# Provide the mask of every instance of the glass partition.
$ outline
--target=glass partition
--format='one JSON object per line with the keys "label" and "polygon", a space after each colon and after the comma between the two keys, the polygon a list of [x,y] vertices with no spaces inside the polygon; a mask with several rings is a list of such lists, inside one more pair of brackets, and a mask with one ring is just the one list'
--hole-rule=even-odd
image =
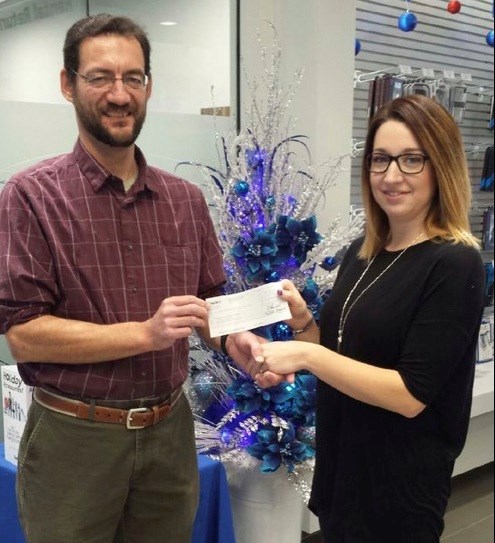
{"label": "glass partition", "polygon": [[[235,42],[234,14],[235,4],[232,0],[146,0],[140,3],[133,0],[106,1],[66,0],[4,0],[0,5],[0,181],[5,181],[14,173],[43,158],[70,151],[77,136],[73,107],[63,99],[59,89],[59,73],[62,66],[62,47],[66,31],[72,23],[87,14],[109,13],[129,16],[145,27],[149,35],[152,48],[151,64],[153,80],[153,94],[149,102],[147,120],[137,143],[143,150],[150,164],[173,172],[178,162],[189,161],[219,167],[216,147],[217,135],[229,135],[236,127],[234,102],[236,85]],[[181,168],[178,173],[194,182],[202,183],[201,173],[193,168]],[[215,106],[217,114],[214,118],[211,114]]]}
{"label": "glass partition", "polygon": [[201,110],[212,107],[212,86],[216,105],[220,107],[230,106],[230,17],[229,0],[146,0],[140,3],[133,0],[125,0],[117,2],[110,0],[90,0],[89,4],[90,14],[109,13],[129,16],[144,26],[148,32],[152,46],[151,68],[153,77],[154,91],[148,107],[153,111],[190,114],[199,114]]}

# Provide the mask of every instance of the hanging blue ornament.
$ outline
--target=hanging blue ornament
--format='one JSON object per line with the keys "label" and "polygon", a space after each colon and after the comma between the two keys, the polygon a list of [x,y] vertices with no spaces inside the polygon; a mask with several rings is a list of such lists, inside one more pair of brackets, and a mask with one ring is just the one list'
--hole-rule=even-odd
{"label": "hanging blue ornament", "polygon": [[331,271],[336,268],[340,264],[347,249],[347,246],[340,248],[334,256],[329,256],[324,259],[320,266],[327,271]]}
{"label": "hanging blue ornament", "polygon": [[361,44],[360,40],[356,38],[355,41],[355,56],[356,56],[360,53],[361,49]]}
{"label": "hanging blue ornament", "polygon": [[494,30],[492,29],[487,33],[486,38],[486,42],[489,46],[494,47]]}
{"label": "hanging blue ornament", "polygon": [[279,341],[283,341],[291,339],[292,335],[291,328],[285,323],[278,323],[272,328],[272,333],[274,340]]}
{"label": "hanging blue ornament", "polygon": [[416,15],[408,10],[406,12],[399,16],[398,21],[398,28],[402,31],[407,32],[412,31],[416,28],[418,21]]}
{"label": "hanging blue ornament", "polygon": [[242,180],[238,180],[235,184],[234,186],[234,190],[237,196],[242,197],[246,196],[249,191],[249,185],[246,181]]}
{"label": "hanging blue ornament", "polygon": [[331,271],[337,267],[339,263],[335,257],[334,256],[330,256],[325,258],[323,262],[320,264],[323,269],[327,271]]}
{"label": "hanging blue ornament", "polygon": [[308,305],[309,304],[313,303],[316,299],[318,295],[319,289],[318,285],[314,279],[310,278],[306,282],[306,283],[301,293],[301,295]]}

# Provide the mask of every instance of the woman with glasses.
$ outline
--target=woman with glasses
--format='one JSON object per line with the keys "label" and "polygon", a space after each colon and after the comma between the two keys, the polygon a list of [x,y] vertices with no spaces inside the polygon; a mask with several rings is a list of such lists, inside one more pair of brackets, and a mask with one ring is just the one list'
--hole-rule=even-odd
{"label": "woman with glasses", "polygon": [[470,414],[478,332],[483,309],[484,270],[477,242],[469,230],[470,185],[461,136],[453,118],[441,105],[426,97],[414,95],[400,98],[383,107],[370,123],[362,169],[362,188],[367,220],[364,236],[351,244],[343,260],[334,287],[321,312],[319,329],[295,285],[285,280],[281,297],[289,302],[293,318],[287,322],[296,332],[296,341],[270,343],[262,346],[261,369],[286,374],[303,369],[318,376],[316,420],[316,460],[310,508],[318,517],[326,543],[437,543],[444,528],[443,518],[449,495],[454,462],[464,446]]}

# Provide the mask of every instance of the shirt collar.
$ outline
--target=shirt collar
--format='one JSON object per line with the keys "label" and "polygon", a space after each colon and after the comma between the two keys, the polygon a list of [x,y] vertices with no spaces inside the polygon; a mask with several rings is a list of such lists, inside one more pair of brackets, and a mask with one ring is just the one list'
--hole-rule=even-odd
{"label": "shirt collar", "polygon": [[[82,172],[89,182],[96,193],[107,183],[116,178],[94,158],[84,146],[79,137],[74,146],[73,153],[76,161]],[[136,145],[135,147],[135,156],[138,167],[138,177],[135,182],[135,190],[138,192],[147,188],[153,191],[157,192],[156,180],[150,169],[142,152]]]}

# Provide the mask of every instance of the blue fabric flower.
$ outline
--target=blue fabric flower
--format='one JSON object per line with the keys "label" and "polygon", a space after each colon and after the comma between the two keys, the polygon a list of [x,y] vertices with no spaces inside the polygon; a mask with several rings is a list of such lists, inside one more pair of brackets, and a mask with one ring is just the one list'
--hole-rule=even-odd
{"label": "blue fabric flower", "polygon": [[227,389],[227,394],[234,400],[235,408],[242,413],[249,413],[254,411],[265,410],[269,407],[270,398],[270,394],[268,390],[262,389],[255,385],[253,381],[245,378],[239,378],[232,382],[232,383]]}
{"label": "blue fabric flower", "polygon": [[240,238],[233,248],[232,253],[241,265],[245,264],[247,267],[247,272],[246,276],[250,282],[260,278],[272,272],[272,266],[279,265],[285,257],[278,255],[279,249],[276,244],[275,235],[276,224],[272,224],[267,229],[259,229],[252,233],[248,239]]}
{"label": "blue fabric flower", "polygon": [[315,424],[315,413],[316,391],[317,380],[314,375],[307,373],[300,373],[296,375],[296,386],[294,390],[294,398],[292,414],[294,423],[303,426],[311,426]]}
{"label": "blue fabric flower", "polygon": [[299,221],[287,215],[280,215],[277,220],[276,242],[279,247],[293,253],[295,260],[299,266],[306,260],[307,253],[317,245],[324,238],[316,231],[317,223],[316,218],[314,215],[306,219]]}
{"label": "blue fabric flower", "polygon": [[285,420],[289,420],[296,426],[306,425],[305,426],[314,424],[315,414],[314,415],[316,394],[316,377],[308,373],[298,373],[296,376],[295,384],[291,385],[283,383],[269,389],[271,398],[273,411],[279,416]]}
{"label": "blue fabric flower", "polygon": [[281,404],[291,400],[294,398],[294,386],[285,382],[283,382],[275,386],[267,389],[266,390],[270,392],[270,397],[271,401],[275,404]]}
{"label": "blue fabric flower", "polygon": [[261,471],[266,473],[276,471],[282,463],[286,466],[289,472],[293,471],[296,463],[302,462],[314,456],[314,449],[308,445],[296,439],[296,433],[293,425],[289,421],[288,428],[277,427],[272,425],[266,425],[259,429],[256,433],[257,442],[247,447],[247,452],[256,458],[262,461]]}

